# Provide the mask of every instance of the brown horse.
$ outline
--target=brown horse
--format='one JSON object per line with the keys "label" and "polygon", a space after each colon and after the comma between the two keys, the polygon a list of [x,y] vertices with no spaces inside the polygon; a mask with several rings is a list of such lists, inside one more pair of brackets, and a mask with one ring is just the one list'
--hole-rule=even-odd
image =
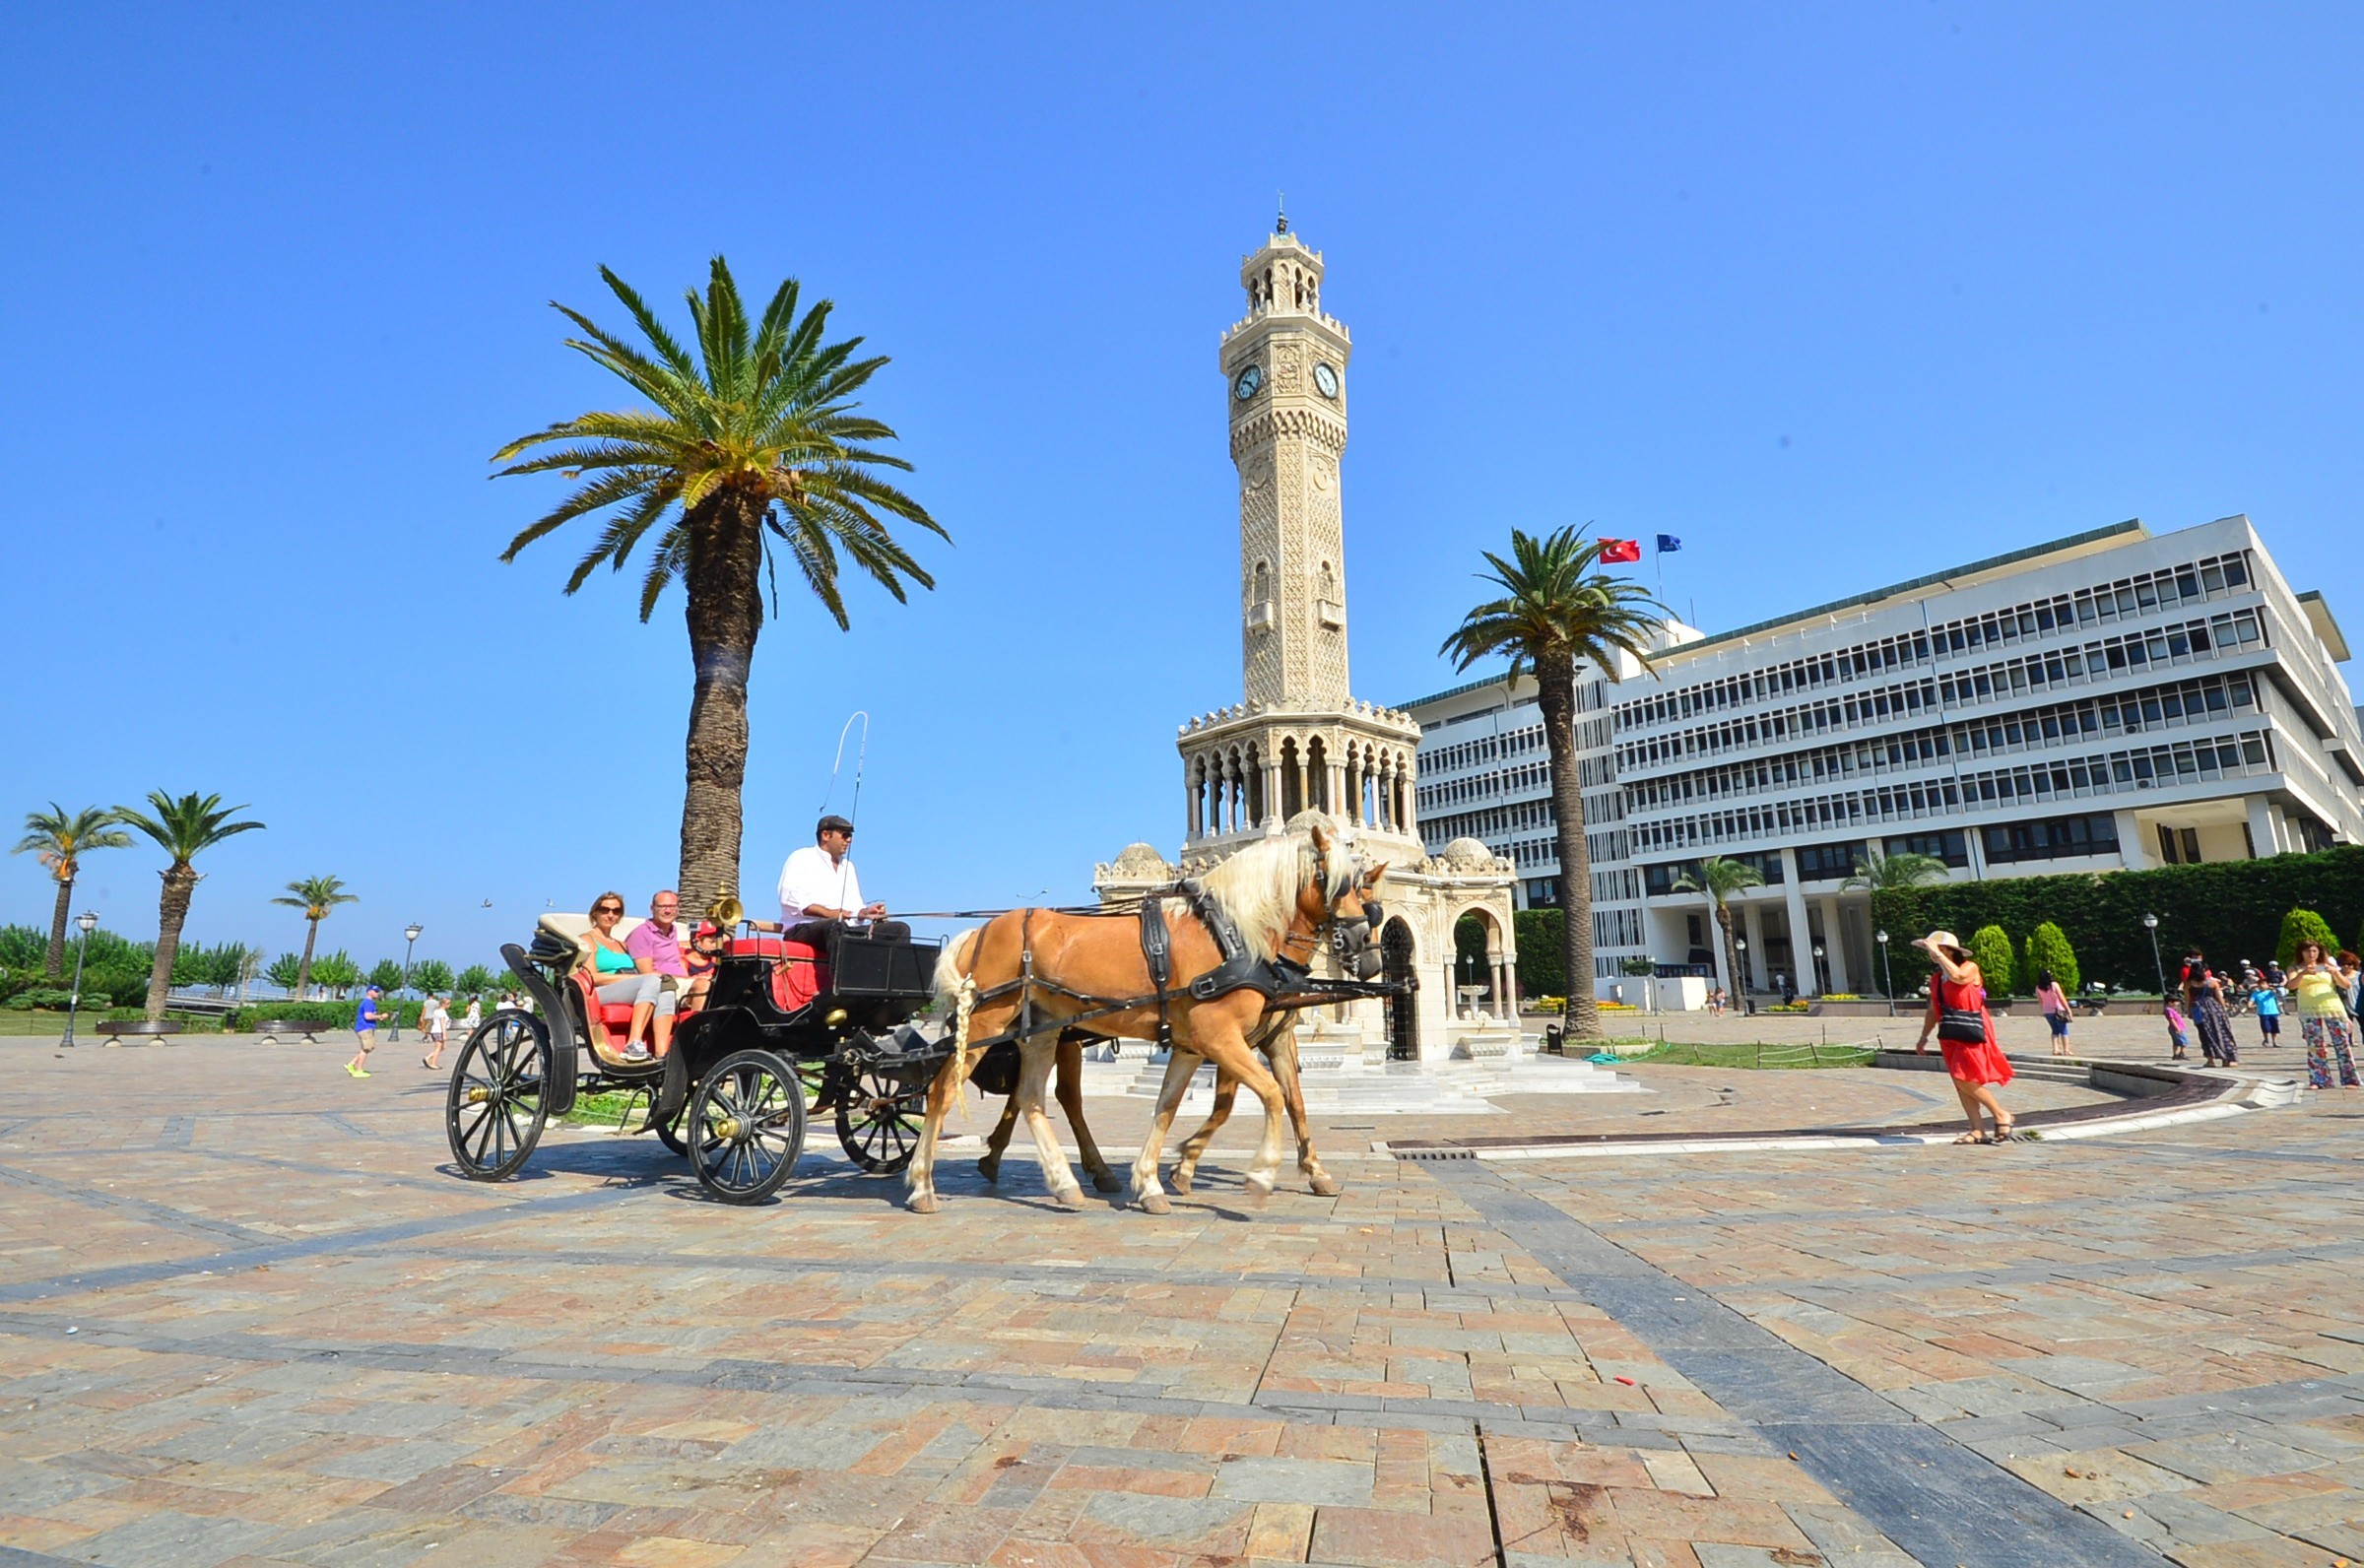
{"label": "brown horse", "polygon": [[[954,1049],[932,1085],[918,1150],[909,1170],[910,1207],[927,1213],[939,1207],[932,1178],[935,1142],[980,1052],[966,1042],[1023,1029],[1017,1094],[1052,1192],[1066,1207],[1081,1208],[1082,1190],[1051,1130],[1044,1103],[1060,1034],[1084,1013],[1093,1034],[1154,1040],[1161,1014],[1136,924],[1104,917],[1022,909],[1009,912],[948,944],[938,969],[938,993],[954,1017]],[[1172,943],[1166,1013],[1176,1053],[1149,1139],[1134,1166],[1134,1193],[1146,1209],[1163,1213],[1168,1206],[1156,1172],[1187,1071],[1177,1075],[1183,1053],[1204,1058],[1258,1096],[1267,1112],[1264,1136],[1247,1173],[1247,1189],[1259,1200],[1270,1194],[1280,1160],[1281,1120],[1288,1108],[1277,1078],[1257,1059],[1249,1040],[1265,1020],[1267,998],[1247,987],[1201,1001],[1188,994],[1191,982],[1223,962],[1216,939],[1178,897],[1163,904]],[[1308,962],[1326,932],[1351,933],[1349,962],[1369,941],[1361,868],[1319,824],[1242,848],[1203,880],[1206,891],[1257,957]],[[1135,1000],[1139,1004],[1098,1013],[1111,1003]]]}

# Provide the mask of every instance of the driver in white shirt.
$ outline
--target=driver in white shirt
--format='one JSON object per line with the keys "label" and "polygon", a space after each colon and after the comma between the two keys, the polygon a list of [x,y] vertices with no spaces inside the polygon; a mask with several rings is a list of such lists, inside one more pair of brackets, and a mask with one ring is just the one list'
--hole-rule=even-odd
{"label": "driver in white shirt", "polygon": [[886,906],[879,902],[864,902],[857,874],[849,854],[854,825],[841,816],[823,816],[816,827],[816,845],[794,851],[784,864],[779,882],[781,922],[791,941],[823,947],[834,931],[862,925],[873,938],[908,939],[910,929],[904,923],[886,919]]}

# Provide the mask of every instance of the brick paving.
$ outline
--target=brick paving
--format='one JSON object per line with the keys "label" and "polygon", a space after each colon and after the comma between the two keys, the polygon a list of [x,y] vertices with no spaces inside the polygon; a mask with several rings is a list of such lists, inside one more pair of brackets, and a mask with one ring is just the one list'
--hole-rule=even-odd
{"label": "brick paving", "polygon": [[[2364,1209],[2353,1194],[2364,1093],[2311,1095],[2301,1106],[2076,1143],[1424,1167],[1368,1154],[1372,1137],[1625,1126],[1927,1118],[1920,1075],[1635,1068],[1652,1095],[1523,1101],[1493,1119],[1401,1118],[1323,1131],[1346,1193],[1328,1201],[1286,1188],[1251,1213],[1237,1176],[1258,1118],[1245,1110],[1170,1217],[1053,1207],[1017,1148],[998,1192],[948,1157],[943,1215],[903,1212],[898,1182],[865,1178],[818,1147],[778,1203],[749,1210],[710,1205],[656,1141],[555,1130],[519,1181],[479,1187],[445,1173],[438,1083],[390,1048],[366,1083],[338,1072],[340,1048],[230,1041],[69,1053],[8,1040],[12,1102],[0,1119],[0,1562],[722,1564],[1631,1563],[1709,1567],[1931,1561],[2021,1562],[2032,1531],[2057,1562],[2312,1563],[2364,1556]],[[1123,1148],[1140,1105],[1104,1097],[1091,1110]],[[2072,1103],[2087,1090],[2027,1082],[2014,1104]]]}

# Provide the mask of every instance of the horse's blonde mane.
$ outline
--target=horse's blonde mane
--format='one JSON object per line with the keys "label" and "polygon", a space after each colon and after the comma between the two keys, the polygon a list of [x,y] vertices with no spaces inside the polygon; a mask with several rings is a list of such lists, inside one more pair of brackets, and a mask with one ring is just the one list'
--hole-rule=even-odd
{"label": "horse's blonde mane", "polygon": [[[1314,851],[1309,832],[1299,830],[1257,841],[1235,852],[1201,880],[1210,897],[1235,923],[1243,940],[1261,961],[1275,957],[1278,939],[1293,919],[1298,890],[1314,869]],[[1328,860],[1329,885],[1324,889],[1325,901],[1333,904],[1360,879],[1360,858],[1340,842],[1334,832]]]}

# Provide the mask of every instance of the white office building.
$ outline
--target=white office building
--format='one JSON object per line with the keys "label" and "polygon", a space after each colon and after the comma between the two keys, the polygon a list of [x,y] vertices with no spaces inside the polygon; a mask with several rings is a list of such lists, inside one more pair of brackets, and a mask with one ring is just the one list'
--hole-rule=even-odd
{"label": "white office building", "polygon": [[[1749,987],[1768,991],[1787,973],[1806,994],[1876,989],[1868,893],[1844,886],[1860,858],[1904,850],[1937,856],[1957,880],[2259,857],[2364,840],[2364,737],[2338,665],[2349,651],[2321,595],[2290,588],[2245,516],[2157,536],[2130,521],[1711,636],[1672,625],[1648,669],[1584,684],[1579,747],[1594,881],[1597,986],[1605,996],[1629,957],[1696,967],[1722,964],[1703,899],[1670,884],[1703,855],[1747,859],[1766,881],[1737,901]],[[1540,717],[1531,684],[1493,679],[1404,705],[1419,725],[1419,822],[1426,839],[1476,836],[1517,863],[1522,903],[1555,901],[1558,870]]]}

